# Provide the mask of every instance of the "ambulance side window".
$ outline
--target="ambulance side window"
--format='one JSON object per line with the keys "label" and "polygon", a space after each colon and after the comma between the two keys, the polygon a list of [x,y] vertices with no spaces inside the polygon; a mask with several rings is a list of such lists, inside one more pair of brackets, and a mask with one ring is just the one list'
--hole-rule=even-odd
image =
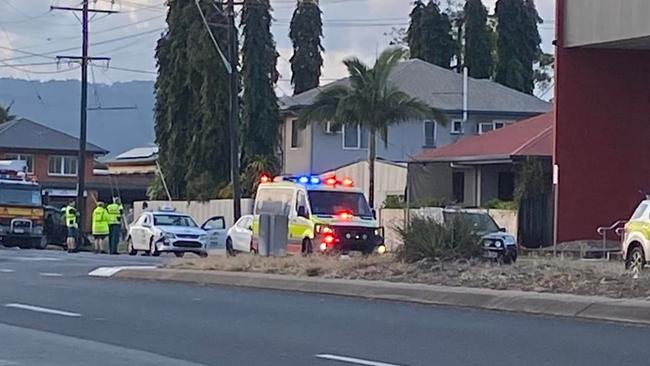
{"label": "ambulance side window", "polygon": [[309,207],[308,206],[305,193],[302,191],[298,191],[297,196],[296,205],[295,210],[296,208],[296,213],[298,213],[300,207],[304,207],[305,211],[307,215],[310,215]]}
{"label": "ambulance side window", "polygon": [[286,188],[270,188],[261,190],[260,190],[256,198],[255,209],[255,214],[259,215],[260,214],[283,215],[289,216],[291,209],[293,200],[294,190]]}

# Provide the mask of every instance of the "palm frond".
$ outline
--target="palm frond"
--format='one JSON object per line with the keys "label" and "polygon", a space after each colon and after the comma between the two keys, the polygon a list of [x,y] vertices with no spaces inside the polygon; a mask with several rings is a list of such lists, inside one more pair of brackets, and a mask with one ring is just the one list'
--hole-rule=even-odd
{"label": "palm frond", "polygon": [[314,100],[312,104],[303,108],[298,117],[298,122],[301,127],[305,127],[309,124],[314,123],[324,123],[336,120],[337,111],[341,100],[347,97],[351,93],[351,89],[348,86],[336,85],[327,88],[320,93]]}
{"label": "palm frond", "polygon": [[402,48],[388,48],[381,53],[375,63],[373,70],[375,85],[378,89],[381,89],[388,84],[388,80],[392,72],[399,62],[403,60],[406,53]]}
{"label": "palm frond", "polygon": [[359,59],[355,57],[344,60],[343,62],[347,69],[352,89],[365,89],[371,81],[371,71],[370,67]]}
{"label": "palm frond", "polygon": [[431,107],[426,103],[403,92],[393,87],[387,94],[383,104],[384,117],[387,119],[396,123],[418,120],[430,119],[434,120],[443,125],[447,124],[449,120],[448,116],[442,111],[436,108]]}

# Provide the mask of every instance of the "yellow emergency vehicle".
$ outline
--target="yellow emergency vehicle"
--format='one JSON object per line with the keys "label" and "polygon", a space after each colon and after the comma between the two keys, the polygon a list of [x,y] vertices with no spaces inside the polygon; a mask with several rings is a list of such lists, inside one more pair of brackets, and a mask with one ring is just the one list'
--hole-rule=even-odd
{"label": "yellow emergency vehicle", "polygon": [[0,164],[0,244],[9,247],[34,248],[43,249],[48,245],[44,235],[44,211],[42,202],[41,187],[33,176],[26,174],[26,163],[22,161],[2,160]]}
{"label": "yellow emergency vehicle", "polygon": [[359,251],[366,254],[375,253],[383,254],[386,250],[384,242],[384,229],[378,225],[375,213],[370,207],[362,191],[354,187],[351,179],[342,179],[332,176],[324,178],[318,176],[278,177],[272,180],[264,175],[258,188],[254,206],[253,235],[253,250],[257,249],[257,236],[259,232],[259,216],[263,214],[287,216],[289,221],[288,228],[288,243],[287,252],[295,254],[299,253],[308,254],[313,252],[330,253],[343,253],[351,251]]}

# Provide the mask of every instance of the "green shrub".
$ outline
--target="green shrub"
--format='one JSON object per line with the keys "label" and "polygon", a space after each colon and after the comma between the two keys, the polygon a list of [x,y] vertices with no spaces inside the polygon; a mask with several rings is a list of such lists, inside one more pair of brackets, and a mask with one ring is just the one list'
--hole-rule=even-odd
{"label": "green shrub", "polygon": [[385,199],[382,205],[382,208],[389,209],[402,209],[406,207],[405,202],[400,196],[392,195],[388,195]]}
{"label": "green shrub", "polygon": [[410,226],[398,229],[404,244],[398,253],[402,259],[408,262],[416,262],[425,259],[440,261],[445,261],[461,259],[470,259],[479,256],[481,252],[478,235],[473,230],[471,224],[459,217],[450,222],[442,225],[433,219],[416,217],[411,220]]}
{"label": "green shrub", "polygon": [[486,207],[490,209],[509,210],[517,210],[518,206],[516,202],[514,201],[503,201],[498,199],[494,199],[487,202]]}

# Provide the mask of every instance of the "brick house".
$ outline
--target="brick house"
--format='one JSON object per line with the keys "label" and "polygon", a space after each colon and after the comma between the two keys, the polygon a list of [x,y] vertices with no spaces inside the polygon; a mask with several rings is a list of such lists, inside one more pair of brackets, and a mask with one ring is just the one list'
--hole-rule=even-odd
{"label": "brick house", "polygon": [[[48,204],[59,207],[72,200],[76,197],[78,163],[78,154],[79,140],[75,137],[27,119],[22,118],[0,124],[0,159],[22,160],[26,162],[29,173],[34,174],[41,185]],[[87,153],[84,167],[86,176],[88,197],[99,197],[99,191],[105,184],[106,178],[93,172],[96,157],[106,155],[108,151],[96,145],[88,143],[86,147]],[[87,206],[87,216],[94,207],[92,198]]]}

